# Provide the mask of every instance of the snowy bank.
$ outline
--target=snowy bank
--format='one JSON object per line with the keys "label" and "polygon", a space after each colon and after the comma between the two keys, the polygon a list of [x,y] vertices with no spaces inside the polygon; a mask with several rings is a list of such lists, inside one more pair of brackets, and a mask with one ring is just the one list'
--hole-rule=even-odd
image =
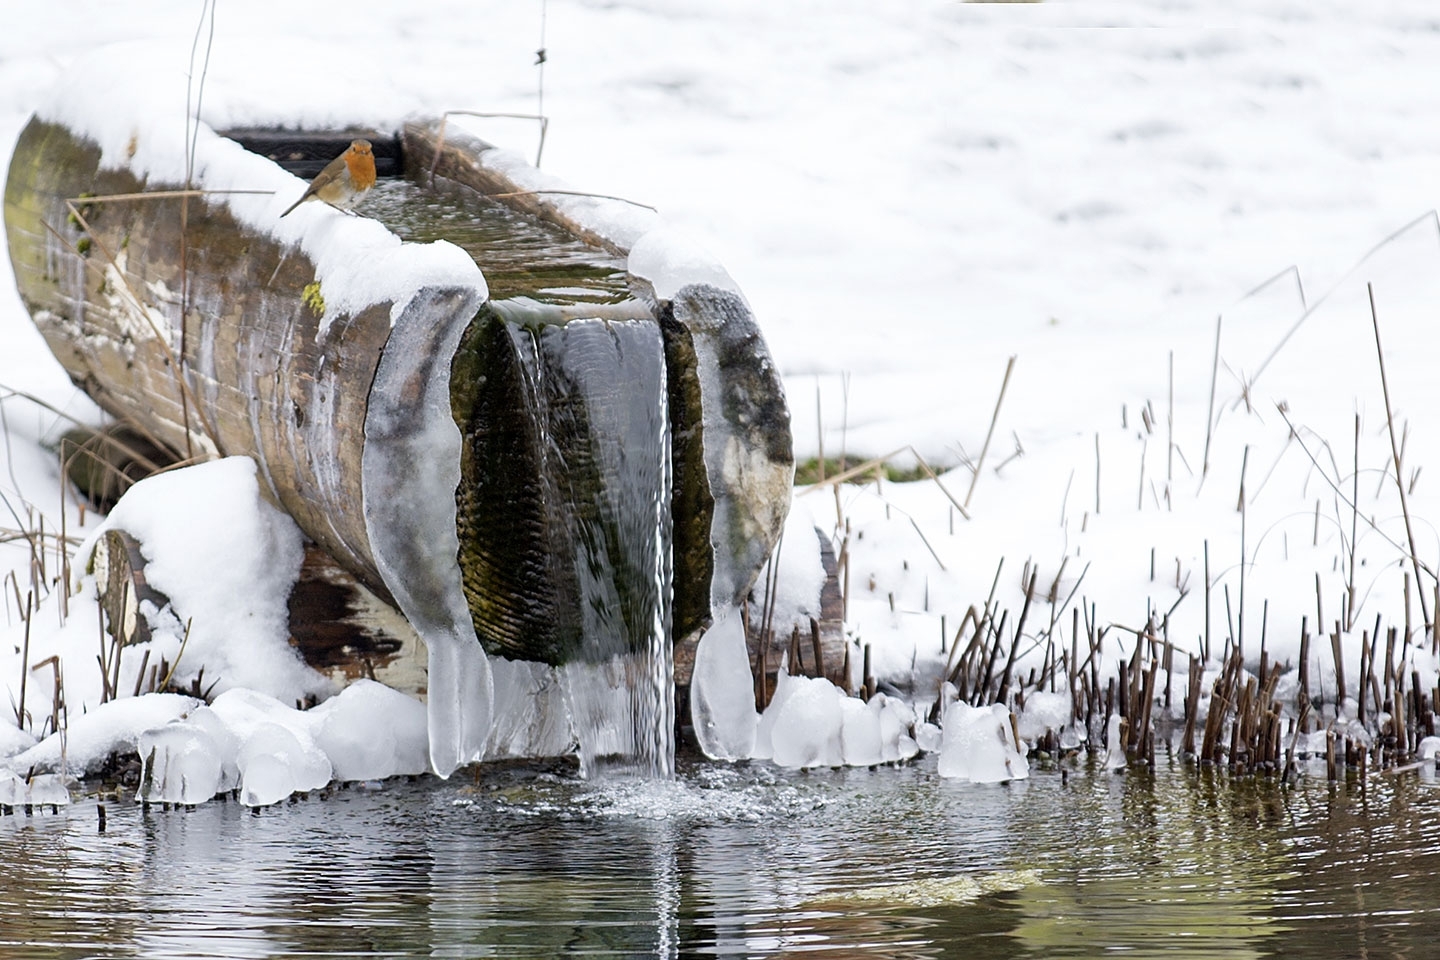
{"label": "snowy bank", "polygon": [[[1150,616],[1176,653],[1155,697],[1178,715],[1188,692],[1186,654],[1203,654],[1202,701],[1218,677],[1227,639],[1242,640],[1254,676],[1262,645],[1293,687],[1307,630],[1310,691],[1325,694],[1326,724],[1343,731],[1357,704],[1363,643],[1397,626],[1396,671],[1433,686],[1436,552],[1435,382],[1426,368],[1438,293],[1432,210],[1440,199],[1440,127],[1415,120],[1434,114],[1439,39],[1428,0],[1396,0],[1373,9],[1338,3],[1292,3],[962,4],[935,1],[909,9],[742,4],[663,11],[551,2],[545,169],[611,193],[652,200],[719,254],[763,319],[794,407],[800,455],[876,454],[914,444],[971,516],[967,521],[931,481],[820,486],[796,500],[847,556],[847,622],[856,672],[868,646],[878,687],[926,716],[970,637],[967,610],[1008,612],[997,673],[1003,672],[1021,611],[1031,603],[1013,670],[1020,680],[1071,653],[1102,685],[1133,657]],[[458,107],[529,113],[535,105],[534,10],[513,5],[369,10],[333,36],[277,40],[272,25],[289,10],[270,2],[223,12],[205,101],[211,129],[287,119],[310,127],[382,122]],[[57,5],[15,13],[0,39],[3,127],[14,134],[84,49]],[[83,417],[97,417],[42,349],[18,301],[0,301],[0,382],[33,390]],[[90,10],[99,37],[157,36],[172,47],[163,115],[179,119],[194,10],[165,2],[142,24],[121,7]],[[54,504],[53,420],[7,401],[13,440],[4,453],[27,503]],[[1365,282],[1373,283],[1408,504],[1401,508]],[[733,752],[746,753],[759,716],[733,696]],[[407,71],[336,83],[355,62],[407,62]],[[75,632],[74,663],[93,662],[94,618]],[[523,121],[488,121],[528,152],[534,135]],[[50,676],[32,674],[33,714],[48,715]],[[29,551],[6,544],[7,565],[28,583]],[[1104,717],[1093,729],[1062,728],[1064,743],[1105,737]],[[11,625],[0,658],[7,684],[15,678]],[[874,277],[886,278],[883,296],[856,297]],[[992,423],[1008,357],[1016,370]],[[268,187],[297,194],[303,182],[287,175]],[[87,683],[85,670],[67,670],[66,687]],[[21,619],[7,590],[7,626]]]}

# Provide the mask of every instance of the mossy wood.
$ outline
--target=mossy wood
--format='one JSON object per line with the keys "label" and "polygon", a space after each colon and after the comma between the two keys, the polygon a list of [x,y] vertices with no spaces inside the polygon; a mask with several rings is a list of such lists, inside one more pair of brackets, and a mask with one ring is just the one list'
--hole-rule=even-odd
{"label": "mossy wood", "polygon": [[[307,664],[343,686],[360,678],[376,679],[395,689],[420,697],[426,693],[425,660],[418,637],[394,608],[380,601],[322,550],[312,545],[306,549],[300,575],[288,601],[290,642]],[[127,647],[152,640],[147,618],[140,615],[140,605],[147,602],[159,610],[170,604],[170,598],[149,584],[146,574],[147,563],[140,544],[127,532],[111,528],[99,539],[91,566],[96,582],[107,635],[114,638],[120,656]],[[150,662],[151,672],[141,677],[141,691],[157,689],[169,669],[167,663]]]}
{"label": "mossy wood", "polygon": [[238,224],[224,204],[197,197],[78,203],[79,217],[72,215],[66,199],[132,194],[152,188],[126,170],[99,170],[100,150],[63,127],[34,119],[24,130],[13,155],[4,204],[10,251],[20,295],[46,342],[71,376],[101,407],[172,448],[181,457],[247,454],[258,462],[269,493],[324,550],[383,597],[386,591],[370,556],[360,504],[359,461],[369,385],[390,329],[389,304],[375,305],[356,316],[339,318],[321,343],[318,335],[319,316],[301,298],[315,278],[313,265],[293,251]]}
{"label": "mossy wood", "polygon": [[[45,339],[71,375],[103,408],[184,456],[249,455],[259,463],[263,488],[337,564],[382,600],[392,603],[366,535],[361,464],[372,387],[391,338],[391,303],[381,303],[333,320],[322,339],[313,265],[304,254],[236,221],[223,201],[204,197],[108,200],[101,198],[176,188],[140,180],[127,170],[101,170],[98,147],[61,126],[36,119],[23,131],[13,157],[4,203],[10,250],[20,293]],[[554,438],[517,426],[537,416],[516,346],[544,339],[543,329],[591,317],[648,328],[660,364],[649,372],[660,409],[667,411],[672,475],[674,637],[690,646],[714,603],[736,602],[748,592],[783,523],[793,468],[782,388],[748,309],[737,296],[709,287],[685,287],[673,301],[656,299],[648,284],[623,272],[624,249],[534,194],[505,202],[593,252],[555,255],[556,282],[540,269],[466,247],[505,298],[476,306],[461,290],[433,289],[406,309],[436,311],[435,326],[470,323],[450,368],[454,415],[466,441],[457,496],[458,559],[477,636],[490,653],[555,663],[577,656],[572,602],[578,562],[559,525],[566,514],[593,508],[597,496],[588,490],[556,499],[547,446]],[[487,194],[517,193],[518,187],[483,161],[488,145],[432,124],[410,124],[398,139],[396,163],[424,178],[424,204],[407,200],[402,209],[457,203],[469,210]],[[406,239],[431,239],[432,226],[401,223],[382,211],[372,214]],[[577,303],[556,303],[539,288],[588,285]],[[676,681],[689,681],[683,654]]]}

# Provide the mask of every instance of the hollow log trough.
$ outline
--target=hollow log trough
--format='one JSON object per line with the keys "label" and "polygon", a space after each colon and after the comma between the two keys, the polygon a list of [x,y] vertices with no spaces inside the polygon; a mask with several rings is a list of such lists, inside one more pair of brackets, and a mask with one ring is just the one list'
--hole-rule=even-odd
{"label": "hollow log trough", "polygon": [[[212,149],[250,152],[236,165],[264,184],[293,184],[273,164],[306,178],[360,134],[374,142],[382,184],[362,209],[409,243],[451,238],[454,224],[482,206],[516,230],[463,236],[458,242],[479,266],[474,282],[448,280],[348,292],[326,270],[325,232],[340,215],[321,210],[299,239],[266,221],[292,200],[203,192],[132,169],[66,122],[36,116],[16,145],[4,196],[9,249],[21,298],[70,377],[116,419],[181,459],[243,454],[256,460],[264,491],[313,542],[291,619],[351,623],[339,632],[309,625],[294,630],[311,659],[338,676],[403,668],[402,687],[426,694],[411,627],[427,642],[448,634],[496,656],[555,664],[607,656],[638,644],[662,620],[675,644],[675,682],[685,686],[695,644],[715,608],[743,601],[783,527],[793,475],[789,420],[779,377],[744,297],[704,268],[691,283],[656,259],[652,216],[621,203],[545,192],[551,181],[488,144],[435,120],[407,123],[401,133],[233,131]],[[835,660],[842,656],[837,630],[826,625]],[[602,563],[625,574],[606,579],[595,572]]]}

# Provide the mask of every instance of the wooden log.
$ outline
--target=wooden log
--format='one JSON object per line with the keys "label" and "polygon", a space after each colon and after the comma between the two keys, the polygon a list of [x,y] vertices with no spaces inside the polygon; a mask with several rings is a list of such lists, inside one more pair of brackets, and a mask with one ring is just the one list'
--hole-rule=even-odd
{"label": "wooden log", "polygon": [[[631,274],[627,282],[649,306],[664,335],[673,476],[673,632],[677,642],[695,643],[716,605],[736,605],[745,599],[784,526],[794,475],[789,416],[782,384],[754,317],[741,296],[705,284],[686,285],[667,299],[658,298],[646,279]],[[516,181],[491,145],[440,121],[408,122],[402,132],[403,151],[414,176],[444,178],[485,196],[501,196],[506,204],[618,257],[629,253],[623,231],[608,231],[581,219],[555,195]]]}
{"label": "wooden log", "polygon": [[[101,168],[99,147],[59,124],[35,119],[24,129],[13,157],[4,200],[10,252],[20,293],[47,342],[72,376],[103,408],[185,458],[245,454],[257,460],[264,490],[338,566],[381,601],[401,604],[412,622],[446,606],[444,584],[413,582],[403,531],[410,505],[398,503],[403,480],[367,486],[366,465],[378,443],[406,443],[387,429],[434,401],[423,379],[441,367],[458,390],[450,362],[459,345],[499,314],[512,334],[532,321],[508,317],[499,303],[483,304],[471,288],[429,288],[404,303],[376,302],[347,314],[326,316],[314,264],[304,252],[236,219],[223,198],[174,195],[116,198],[173,191],[177,185],[145,182],[125,166]],[[591,316],[652,318],[662,339],[675,492],[668,506],[675,523],[675,635],[689,637],[704,626],[714,605],[736,602],[747,594],[784,521],[793,467],[783,390],[748,308],[737,295],[699,283],[661,300],[642,278],[628,278],[649,304],[638,314],[627,304],[551,310],[534,322],[543,325]],[[434,159],[465,188],[489,193],[526,192],[483,160],[490,147],[452,133],[441,145],[434,123],[406,128],[401,158],[417,167]],[[489,652],[556,662],[575,653],[563,643],[518,651],[486,623],[491,584],[465,591],[477,637]],[[530,194],[515,204],[620,257],[626,245]],[[384,529],[401,551],[386,558],[371,537]],[[418,507],[454,516],[455,507],[432,502]],[[414,479],[434,472],[416,461]],[[489,477],[477,469],[465,483]]]}
{"label": "wooden log", "polygon": [[327,553],[313,546],[307,547],[299,576],[288,601],[290,641],[308,665],[328,676],[340,686],[365,677],[421,698],[427,693],[426,657],[424,647],[414,629],[394,607],[384,602],[340,566]]}
{"label": "wooden log", "polygon": [[[137,424],[182,457],[248,454],[259,463],[266,491],[329,554],[380,597],[390,597],[371,556],[362,513],[359,463],[370,382],[391,329],[389,304],[377,304],[354,316],[339,317],[325,338],[319,336],[320,313],[305,304],[304,289],[315,280],[314,265],[279,243],[240,225],[223,202],[197,197],[77,205],[75,215],[65,201],[73,197],[136,194],[148,188],[127,169],[101,169],[99,148],[58,125],[32,119],[16,145],[4,205],[11,257],[21,298],[49,346],[79,386],[120,421]],[[182,236],[182,203],[188,207]]]}
{"label": "wooden log", "polygon": [[158,609],[167,604],[169,599],[149,585],[144,572],[145,562],[137,541],[125,531],[111,529],[99,538],[93,560],[93,569],[99,590],[102,611],[106,622],[102,625],[120,646],[150,642],[151,634],[149,624],[139,611],[141,603],[151,603]]}
{"label": "wooden log", "polygon": [[[379,599],[320,549],[311,544],[306,550],[299,576],[288,600],[290,642],[305,662],[342,687],[357,679],[372,679],[414,696],[423,697],[427,691],[424,649],[417,634],[395,608]],[[147,562],[138,543],[128,532],[112,528],[100,537],[92,563],[107,633],[122,647],[149,642],[152,634],[146,618],[140,614],[140,604],[149,603],[158,611],[170,603],[170,597],[150,586],[146,574]],[[164,665],[156,662],[156,680],[164,679]],[[149,692],[148,680],[142,675],[140,692]]]}

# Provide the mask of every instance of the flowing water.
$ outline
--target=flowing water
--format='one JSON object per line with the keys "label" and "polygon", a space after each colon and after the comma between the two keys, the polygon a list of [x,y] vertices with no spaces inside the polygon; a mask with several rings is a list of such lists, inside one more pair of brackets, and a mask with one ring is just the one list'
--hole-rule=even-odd
{"label": "flowing water", "polygon": [[440,180],[432,190],[407,179],[386,179],[368,196],[364,210],[407,241],[447,240],[467,250],[486,277],[492,300],[467,330],[450,373],[451,400],[462,438],[456,522],[464,586],[475,630],[490,655],[555,664],[585,775],[616,766],[662,779],[673,773],[672,578],[672,476],[665,344],[649,308],[630,299],[624,261],[532,216],[517,212],[458,184]]}
{"label": "flowing water", "polygon": [[1370,778],[1365,787],[1308,780],[1290,788],[1163,765],[1158,773],[1042,768],[1028,781],[990,787],[942,781],[928,762],[902,768],[786,773],[764,765],[683,764],[675,780],[584,781],[559,768],[514,767],[467,777],[359,786],[252,814],[233,803],[166,811],[107,799],[108,827],[100,833],[93,796],[53,815],[0,817],[0,956],[21,958],[391,956],[496,957],[598,956],[1039,957],[1406,957],[1434,955],[1440,936],[1440,785],[1432,773]]}
{"label": "flowing water", "polygon": [[512,331],[533,370],[539,431],[550,438],[547,479],[557,487],[555,499],[572,507],[559,518],[565,529],[578,590],[570,607],[579,617],[580,656],[560,671],[579,745],[582,770],[588,775],[609,758],[617,758],[648,776],[668,777],[673,771],[674,688],[670,633],[672,494],[663,348],[654,322],[577,320],[564,325]]}
{"label": "flowing water", "polygon": [[519,297],[555,304],[616,304],[628,299],[630,293],[624,260],[578,239],[554,225],[515,210],[459,184],[438,178],[434,188],[423,188],[405,177],[379,180],[359,210],[362,215],[378,220],[403,240],[415,242],[450,241],[470,253],[485,275],[491,297],[498,300]]}

